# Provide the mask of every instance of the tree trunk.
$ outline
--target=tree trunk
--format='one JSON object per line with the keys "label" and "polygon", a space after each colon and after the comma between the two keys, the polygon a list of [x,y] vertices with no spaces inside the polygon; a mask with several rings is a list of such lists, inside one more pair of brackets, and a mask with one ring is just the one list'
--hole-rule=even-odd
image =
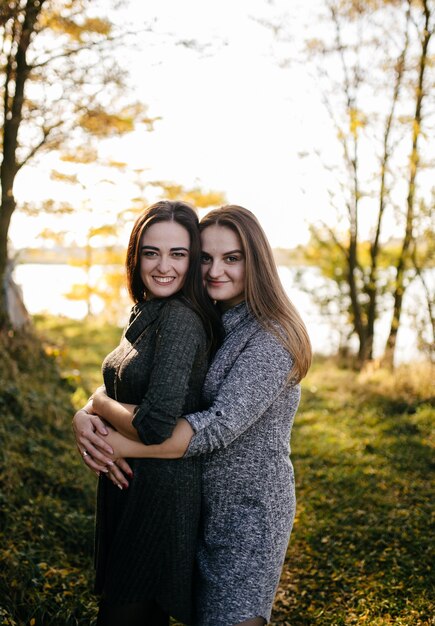
{"label": "tree trunk", "polygon": [[360,266],[358,258],[358,217],[360,193],[359,184],[358,153],[358,137],[356,132],[353,138],[353,155],[351,160],[353,179],[353,197],[351,202],[348,207],[349,215],[349,239],[348,262],[348,279],[351,303],[354,320],[354,326],[359,340],[358,361],[358,367],[362,368],[368,357],[367,352],[367,329],[363,317],[359,294],[360,290],[357,283]]}
{"label": "tree trunk", "polygon": [[416,178],[420,162],[419,148],[418,144],[421,133],[422,111],[422,102],[426,94],[424,84],[425,72],[428,61],[428,49],[432,33],[430,29],[430,21],[431,13],[429,9],[427,0],[423,0],[423,8],[425,20],[421,44],[422,48],[420,57],[418,83],[416,93],[416,102],[413,125],[412,149],[410,159],[409,182],[407,200],[407,209],[405,233],[400,254],[396,268],[393,314],[389,336],[387,340],[384,362],[392,368],[394,361],[394,356],[402,310],[403,298],[406,287],[405,280],[406,270],[410,257],[413,238],[413,229],[416,193]]}
{"label": "tree trunk", "polygon": [[354,321],[354,327],[359,340],[358,359],[358,367],[362,367],[367,357],[366,329],[364,326],[362,319],[361,308],[358,296],[358,291],[356,282],[357,262],[357,255],[356,240],[351,239],[348,260],[348,281],[351,304]]}
{"label": "tree trunk", "polygon": [[[9,317],[7,281],[8,249],[8,233],[11,216],[15,208],[15,201],[11,190],[9,196],[6,192],[5,198],[2,193],[2,202],[0,212],[0,300],[0,330],[6,327],[10,326],[11,321]],[[2,190],[5,188],[2,183]]]}
{"label": "tree trunk", "polygon": [[12,266],[7,268],[5,276],[5,286],[4,284],[7,300],[7,305],[10,324],[14,330],[20,330],[31,324],[31,318],[25,306],[23,301],[21,289],[17,286],[12,277]]}
{"label": "tree trunk", "polygon": [[385,125],[383,137],[383,151],[380,165],[381,171],[379,193],[379,202],[377,220],[375,233],[370,248],[370,271],[366,288],[366,292],[368,296],[366,338],[367,359],[373,360],[373,351],[375,324],[378,316],[377,303],[379,294],[378,281],[378,261],[380,249],[380,238],[383,218],[385,211],[388,196],[386,181],[386,176],[391,154],[390,149],[390,137],[393,125],[394,116],[402,85],[406,56],[409,45],[409,31],[410,11],[411,7],[409,4],[406,19],[406,29],[403,48],[397,60],[395,71],[395,80],[390,109]]}
{"label": "tree trunk", "polygon": [[10,50],[7,56],[6,65],[4,69],[3,126],[3,158],[0,168],[1,200],[0,215],[0,329],[10,324],[7,300],[6,275],[8,260],[8,234],[11,218],[16,206],[13,190],[15,178],[19,167],[17,163],[18,131],[22,118],[25,85],[30,69],[27,63],[26,56],[40,11],[45,0],[28,0],[24,10],[16,9],[17,14],[13,16],[14,22],[10,38]]}
{"label": "tree trunk", "polygon": [[343,50],[342,31],[337,9],[332,2],[328,6],[335,28],[335,43],[340,56],[344,80],[343,90],[347,106],[347,113],[350,132],[343,135],[342,145],[351,183],[351,196],[348,200],[347,205],[349,224],[349,243],[346,257],[347,263],[347,279],[354,327],[359,343],[357,366],[362,368],[367,357],[367,331],[360,299],[360,287],[358,283],[358,274],[360,267],[358,256],[358,246],[359,238],[358,221],[360,196],[359,143],[359,136],[358,127],[354,123],[353,117],[358,109],[356,97],[360,80],[359,72],[350,72]]}
{"label": "tree trunk", "polygon": [[424,273],[417,260],[417,247],[414,241],[414,246],[412,252],[412,260],[417,275],[420,279],[425,295],[431,333],[431,340],[427,343],[430,346],[428,351],[431,362],[434,362],[435,356],[435,322],[434,299],[425,278]]}

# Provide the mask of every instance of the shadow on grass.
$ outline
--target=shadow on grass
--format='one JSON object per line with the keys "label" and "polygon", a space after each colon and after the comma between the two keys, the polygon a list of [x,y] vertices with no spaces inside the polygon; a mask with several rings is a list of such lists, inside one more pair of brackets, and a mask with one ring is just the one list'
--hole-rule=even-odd
{"label": "shadow on grass", "polygon": [[[430,625],[434,612],[429,583],[433,559],[430,519],[432,513],[433,491],[430,480],[433,463],[433,449],[430,444],[430,428],[433,417],[432,403],[427,401],[397,413],[378,398],[360,403],[349,386],[350,390],[340,396],[336,387],[323,392],[320,401],[321,411],[317,410],[313,394],[303,406],[295,427],[293,451],[298,491],[298,510],[294,529],[275,604],[272,624],[293,626],[313,624]],[[343,382],[340,373],[338,383]]]}
{"label": "shadow on grass", "polygon": [[[284,626],[315,625],[430,626],[434,609],[428,577],[432,566],[430,520],[433,489],[430,481],[433,459],[430,438],[434,412],[433,403],[416,375],[404,370],[401,379],[377,373],[377,379],[362,380],[355,372],[337,369],[328,362],[314,369],[304,384],[303,401],[294,426],[293,449],[298,498],[297,517],[275,604],[272,624]],[[97,611],[92,592],[92,551],[95,478],[85,470],[75,451],[70,424],[73,409],[71,400],[75,387],[85,394],[98,382],[101,359],[116,343],[119,329],[88,326],[63,320],[45,320],[46,337],[45,350],[57,360],[44,358],[39,344],[29,338],[2,341],[0,367],[0,436],[2,440],[0,478],[0,623],[57,626],[91,625]],[[59,348],[54,334],[65,333]]]}

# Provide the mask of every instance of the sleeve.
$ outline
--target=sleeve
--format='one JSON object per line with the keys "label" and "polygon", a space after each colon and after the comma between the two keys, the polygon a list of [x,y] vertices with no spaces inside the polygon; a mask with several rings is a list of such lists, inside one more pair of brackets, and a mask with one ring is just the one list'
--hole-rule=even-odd
{"label": "sleeve", "polygon": [[201,323],[196,314],[185,306],[176,305],[169,303],[164,309],[158,323],[157,338],[153,366],[147,392],[141,403],[135,410],[132,422],[142,442],[148,445],[153,444],[158,444],[170,437],[175,426],[177,418],[182,415],[188,390],[192,371],[199,350],[203,349],[205,354],[205,333]]}
{"label": "sleeve", "polygon": [[188,457],[211,452],[217,449],[226,447],[259,419],[278,396],[288,383],[288,377],[292,364],[292,358],[279,341],[267,331],[262,331],[254,336],[242,351],[224,380],[217,396],[211,407],[207,410],[183,416],[195,431],[184,456]]}

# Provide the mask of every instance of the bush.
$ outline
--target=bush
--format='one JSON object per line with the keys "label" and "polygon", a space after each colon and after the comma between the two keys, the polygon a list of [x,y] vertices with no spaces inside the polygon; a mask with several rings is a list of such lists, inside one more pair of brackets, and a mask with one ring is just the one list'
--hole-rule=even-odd
{"label": "bush", "polygon": [[31,333],[0,335],[2,358],[0,362],[0,435],[1,439],[0,496],[1,507],[0,532],[0,624],[65,625],[91,624],[95,616],[95,603],[90,592],[92,585],[92,563],[94,492],[95,478],[83,468],[76,452],[70,425],[73,412],[71,398],[74,388],[61,378],[54,360],[45,354],[38,339]]}

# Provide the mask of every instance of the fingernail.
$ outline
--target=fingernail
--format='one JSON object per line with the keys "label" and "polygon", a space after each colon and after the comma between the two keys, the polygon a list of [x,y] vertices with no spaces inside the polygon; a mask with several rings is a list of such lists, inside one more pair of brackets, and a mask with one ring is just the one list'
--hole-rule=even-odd
{"label": "fingernail", "polygon": [[123,485],[124,488],[128,488],[129,486],[129,484],[127,483]]}
{"label": "fingernail", "polygon": [[128,476],[131,478],[133,478],[134,475],[133,472],[128,472]]}
{"label": "fingernail", "polygon": [[108,447],[107,451],[109,454],[113,454],[113,449],[109,448]]}
{"label": "fingernail", "polygon": [[111,461],[109,461],[108,460],[107,465],[112,466],[115,464]]}
{"label": "fingernail", "polygon": [[119,483],[117,483],[117,487],[121,490],[123,490],[123,488],[121,484]]}
{"label": "fingernail", "polygon": [[95,473],[99,478],[100,476],[100,472],[96,471]]}
{"label": "fingernail", "polygon": [[105,468],[101,470],[102,472],[107,473],[110,471],[106,468]]}

